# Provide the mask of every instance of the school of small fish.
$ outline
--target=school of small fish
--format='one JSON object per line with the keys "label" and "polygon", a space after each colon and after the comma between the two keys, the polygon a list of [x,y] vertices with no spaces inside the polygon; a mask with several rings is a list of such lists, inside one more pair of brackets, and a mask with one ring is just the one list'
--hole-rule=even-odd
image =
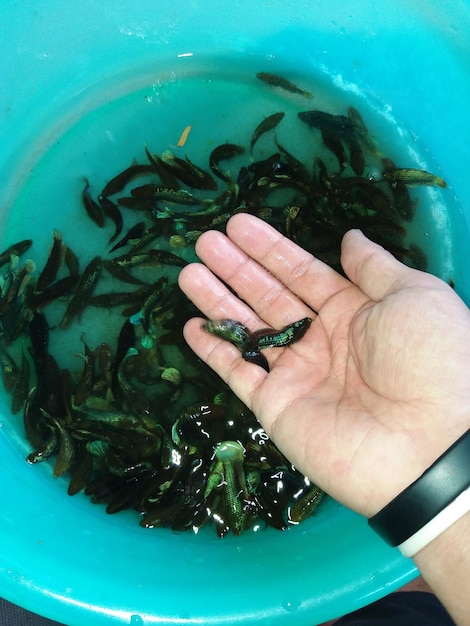
{"label": "school of small fish", "polygon": [[[12,244],[0,254],[0,359],[4,388],[11,396],[11,413],[23,413],[25,433],[32,449],[26,460],[32,464],[51,459],[53,476],[67,476],[70,496],[84,490],[94,503],[105,504],[108,514],[131,508],[139,512],[142,527],[169,527],[176,531],[213,524],[219,537],[261,525],[284,529],[305,519],[316,509],[324,494],[285,459],[249,410],[213,372],[192,353],[181,335],[184,323],[199,312],[177,287],[177,274],[194,252],[194,243],[204,230],[223,229],[230,216],[241,211],[259,216],[294,241],[340,271],[339,253],[341,237],[354,226],[409,264],[424,270],[427,261],[420,247],[404,244],[405,224],[413,219],[416,202],[409,195],[409,186],[428,185],[447,186],[443,178],[422,170],[398,167],[378,151],[358,111],[351,106],[343,116],[312,109],[299,113],[297,123],[305,125],[305,141],[313,153],[309,164],[300,161],[278,141],[276,131],[286,116],[282,111],[271,113],[255,127],[249,147],[227,142],[211,150],[206,168],[165,149],[160,155],[145,148],[147,163],[134,163],[111,179],[96,196],[91,181],[84,179],[80,201],[92,227],[107,228],[112,223],[109,248],[89,259],[79,259],[58,230],[54,230],[47,260],[40,272],[32,259],[23,260],[33,242],[29,238]],[[283,347],[301,339],[312,321],[306,318],[279,330],[267,329],[253,332],[236,320],[207,320],[204,329],[237,345],[246,360],[269,371],[268,359],[261,352],[264,348]],[[81,317],[93,309],[111,310],[116,339],[89,347]],[[51,348],[50,335],[75,330],[84,347],[76,366],[64,365]],[[256,76],[269,88],[285,90],[309,100],[314,96],[275,74],[260,73]],[[272,146],[267,158],[255,159],[260,143]],[[364,173],[371,164],[381,163],[381,175],[371,176]],[[60,310],[60,322],[51,327],[49,310]],[[186,126],[179,144],[185,145],[191,126]]]}

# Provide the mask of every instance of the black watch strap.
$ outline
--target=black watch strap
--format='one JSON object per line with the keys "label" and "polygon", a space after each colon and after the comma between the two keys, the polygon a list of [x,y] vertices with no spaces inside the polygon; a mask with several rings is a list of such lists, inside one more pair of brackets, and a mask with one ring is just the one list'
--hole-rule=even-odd
{"label": "black watch strap", "polygon": [[470,487],[470,428],[447,450],[415,481],[375,515],[368,520],[369,525],[391,546],[399,545],[408,539],[418,531],[451,503],[464,491]]}

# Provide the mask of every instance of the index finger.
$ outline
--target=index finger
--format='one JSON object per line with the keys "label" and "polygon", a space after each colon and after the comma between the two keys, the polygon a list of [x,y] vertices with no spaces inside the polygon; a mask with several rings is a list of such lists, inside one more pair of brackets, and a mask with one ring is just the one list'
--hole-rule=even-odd
{"label": "index finger", "polygon": [[287,238],[274,228],[262,220],[246,213],[241,213],[232,217],[227,224],[227,235],[236,245],[275,276],[291,291],[317,312],[332,296],[352,284],[333,269]]}

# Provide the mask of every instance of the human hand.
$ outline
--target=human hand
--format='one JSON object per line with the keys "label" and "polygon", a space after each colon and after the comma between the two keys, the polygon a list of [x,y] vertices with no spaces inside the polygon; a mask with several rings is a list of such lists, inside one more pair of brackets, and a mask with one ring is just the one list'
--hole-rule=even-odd
{"label": "human hand", "polygon": [[[196,353],[212,367],[255,414],[270,437],[295,466],[337,500],[370,518],[417,477],[470,426],[470,311],[448,284],[431,275],[408,268],[357,231],[351,231],[343,238],[341,262],[349,281],[262,221],[247,214],[237,214],[227,223],[227,236],[212,230],[200,236],[195,250],[204,264],[192,264],[181,270],[180,287],[209,319],[234,318],[253,330],[267,326],[279,328],[306,316],[315,318],[302,340],[288,347],[266,350],[271,372],[245,361],[235,346],[202,330],[202,319],[191,319],[184,328],[185,338]],[[233,294],[223,283],[229,285],[239,297]]]}

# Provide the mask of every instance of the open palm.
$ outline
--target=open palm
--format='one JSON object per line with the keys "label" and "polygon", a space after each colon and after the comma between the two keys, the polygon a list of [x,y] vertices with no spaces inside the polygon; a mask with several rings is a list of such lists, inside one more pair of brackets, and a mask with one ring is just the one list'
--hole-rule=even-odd
{"label": "open palm", "polygon": [[227,236],[211,230],[199,238],[196,252],[205,265],[192,263],[180,273],[180,286],[209,319],[231,318],[243,322],[251,331],[268,326],[279,328],[308,315],[314,319],[304,338],[289,347],[266,350],[271,372],[243,360],[240,352],[233,345],[203,331],[200,318],[188,321],[184,334],[191,347],[228,383],[236,394],[251,408],[272,439],[296,467],[344,504],[370,517],[421,474],[470,424],[470,315],[468,309],[448,285],[431,275],[407,268],[355,230],[344,236],[341,262],[350,281],[253,216],[240,214],[228,221]]}

